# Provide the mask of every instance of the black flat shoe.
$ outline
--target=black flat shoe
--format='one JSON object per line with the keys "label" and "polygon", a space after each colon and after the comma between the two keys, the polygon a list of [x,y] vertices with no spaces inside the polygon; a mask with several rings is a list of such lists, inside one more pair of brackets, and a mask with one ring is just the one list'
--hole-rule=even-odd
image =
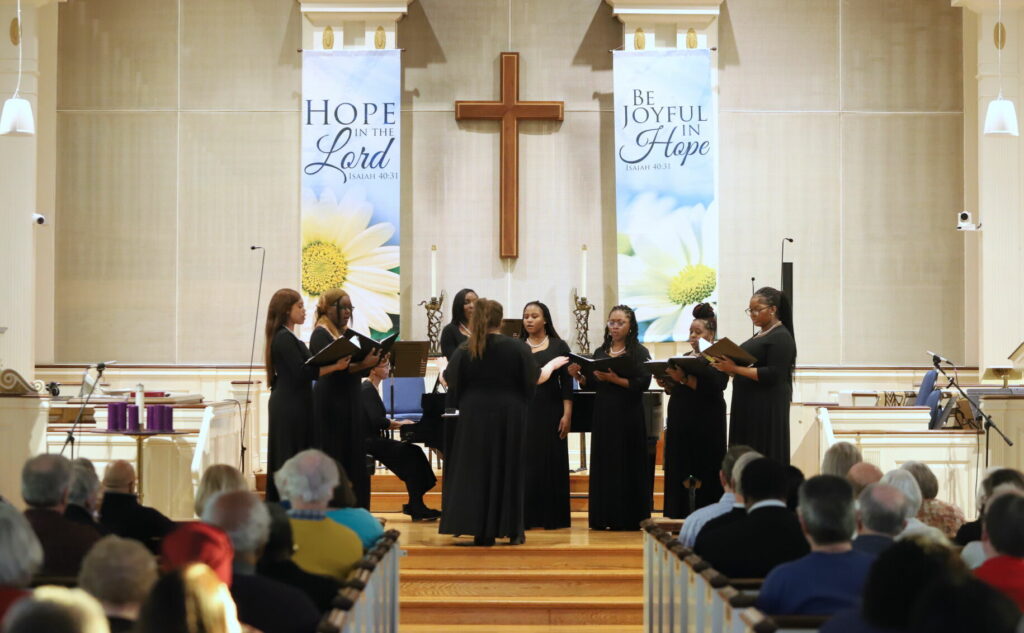
{"label": "black flat shoe", "polygon": [[474,536],[474,546],[493,546],[495,543],[495,537],[490,537]]}
{"label": "black flat shoe", "polygon": [[409,504],[404,504],[402,507],[402,513],[409,515],[412,520],[415,521],[436,520],[441,517],[441,512],[421,504],[420,506],[412,506]]}
{"label": "black flat shoe", "polygon": [[525,543],[525,534],[520,534],[513,537],[510,537],[509,542],[510,545],[521,545]]}

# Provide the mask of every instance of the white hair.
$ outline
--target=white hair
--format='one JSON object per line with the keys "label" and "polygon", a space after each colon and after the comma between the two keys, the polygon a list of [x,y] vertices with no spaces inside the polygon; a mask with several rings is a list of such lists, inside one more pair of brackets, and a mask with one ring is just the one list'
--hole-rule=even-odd
{"label": "white hair", "polygon": [[50,633],[109,633],[109,624],[102,607],[98,601],[82,589],[72,589],[54,586],[44,586],[35,589],[32,595],[17,602],[10,608],[3,621],[3,632],[8,633],[36,633],[43,631]]}
{"label": "white hair", "polygon": [[274,475],[274,481],[282,498],[291,501],[299,500],[309,503],[325,502],[330,500],[340,480],[337,464],[331,457],[316,449],[308,449],[297,454],[285,462],[283,466]]}
{"label": "white hair", "polygon": [[69,488],[71,476],[71,461],[59,455],[47,454],[41,454],[26,461],[22,470],[22,479],[21,483],[22,497],[29,506],[39,508],[46,508],[56,506],[62,503]]}
{"label": "white hair", "polygon": [[84,459],[75,459],[72,465],[72,474],[68,497],[68,503],[92,509],[100,486],[100,482],[92,462]]}
{"label": "white hair", "polygon": [[736,461],[731,474],[736,494],[744,496],[741,483],[742,472],[748,464],[756,460],[765,457],[757,451],[751,450],[740,456]]}
{"label": "white hair", "polygon": [[246,491],[226,491],[215,494],[207,503],[202,516],[202,522],[221,528],[229,537],[236,552],[247,553],[256,552],[267,543],[269,538],[271,518],[268,510],[256,494]]}
{"label": "white hair", "polygon": [[906,502],[904,514],[904,519],[910,519],[916,517],[923,503],[923,499],[920,487],[916,479],[910,471],[903,469],[895,469],[886,473],[881,480],[881,483],[889,485],[897,489],[904,494],[906,498]]}
{"label": "white hair", "polygon": [[9,504],[0,502],[0,586],[21,587],[28,585],[33,575],[41,568],[43,561],[43,550],[40,542],[26,518],[14,507]]}

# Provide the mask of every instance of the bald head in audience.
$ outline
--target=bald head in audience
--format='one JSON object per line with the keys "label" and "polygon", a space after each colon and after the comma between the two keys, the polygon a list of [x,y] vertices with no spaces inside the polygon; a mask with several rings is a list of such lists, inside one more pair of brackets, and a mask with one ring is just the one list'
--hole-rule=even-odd
{"label": "bald head in audience", "polygon": [[135,494],[136,476],[135,470],[131,463],[125,460],[115,460],[107,465],[104,473],[103,484],[104,488],[110,492],[129,494]]}
{"label": "bald head in audience", "polygon": [[898,489],[889,485],[877,483],[867,485],[858,497],[859,507],[857,514],[858,534],[877,534],[894,538],[906,527],[906,519],[904,513],[907,502],[906,496]]}
{"label": "bald head in audience", "polygon": [[883,475],[882,471],[875,465],[867,462],[860,462],[850,467],[845,476],[847,480],[853,488],[855,496],[859,496],[862,491],[869,485],[878,482],[882,479]]}

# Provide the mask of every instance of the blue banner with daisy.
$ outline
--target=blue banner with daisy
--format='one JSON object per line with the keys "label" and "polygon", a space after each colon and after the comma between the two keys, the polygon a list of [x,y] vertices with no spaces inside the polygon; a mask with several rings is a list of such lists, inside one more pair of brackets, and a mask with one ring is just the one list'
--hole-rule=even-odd
{"label": "blue banner with daisy", "polygon": [[303,53],[301,179],[301,291],[310,310],[305,330],[311,331],[318,296],[333,288],[341,288],[349,294],[353,305],[351,328],[381,339],[397,329],[400,309],[399,297],[400,155],[401,58],[398,50],[351,51],[307,51]]}
{"label": "blue banner with daisy", "polygon": [[642,342],[687,341],[693,306],[701,302],[717,303],[718,255],[718,216],[716,195],[717,115],[711,83],[710,51],[706,50],[620,51],[614,52],[614,98],[618,284],[619,303],[635,308]]}

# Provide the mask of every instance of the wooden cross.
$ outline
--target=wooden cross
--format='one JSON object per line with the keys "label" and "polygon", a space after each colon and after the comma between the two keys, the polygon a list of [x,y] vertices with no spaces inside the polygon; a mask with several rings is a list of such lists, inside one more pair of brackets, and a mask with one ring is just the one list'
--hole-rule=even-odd
{"label": "wooden cross", "polygon": [[564,101],[519,101],[519,53],[503,52],[501,56],[501,101],[455,101],[455,120],[484,119],[501,121],[500,200],[500,258],[518,258],[518,123],[520,119],[564,120]]}

